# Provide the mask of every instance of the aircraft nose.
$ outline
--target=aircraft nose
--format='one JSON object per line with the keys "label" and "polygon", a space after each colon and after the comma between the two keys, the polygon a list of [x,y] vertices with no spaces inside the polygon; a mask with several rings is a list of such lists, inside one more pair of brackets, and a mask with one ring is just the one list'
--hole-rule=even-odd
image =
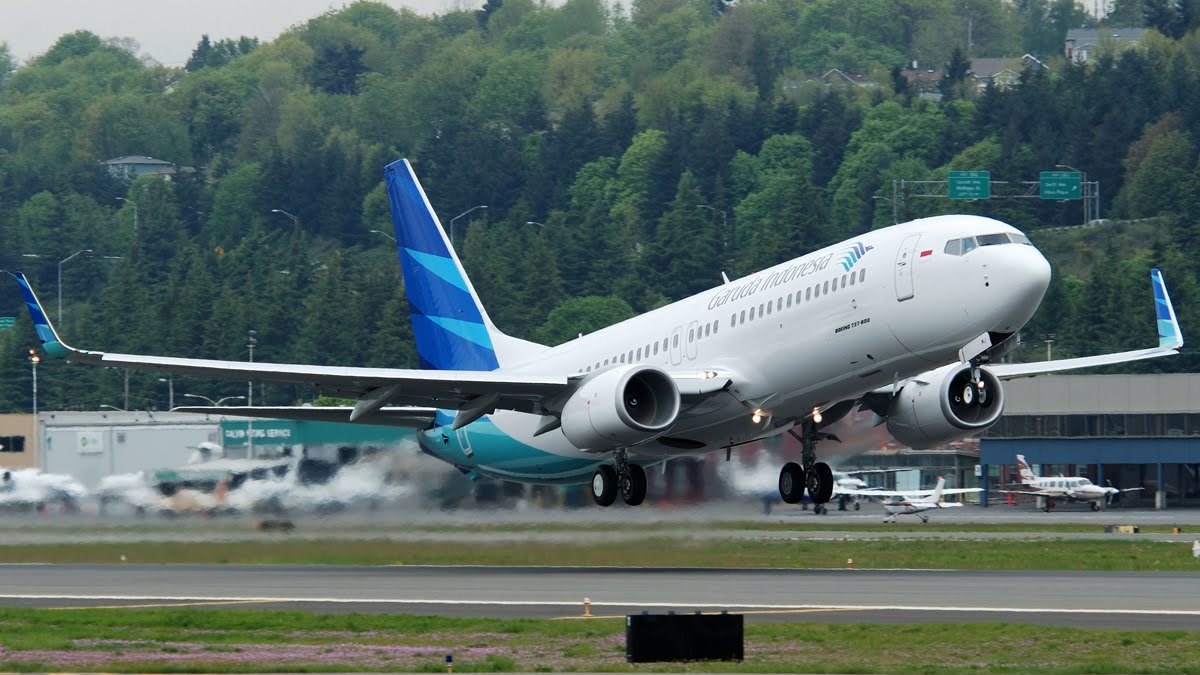
{"label": "aircraft nose", "polygon": [[1047,291],[1051,278],[1051,268],[1049,263],[1039,250],[1032,246],[1024,245],[1012,245],[996,248],[1005,259],[1000,267],[1003,271],[996,280],[1003,285],[1004,300],[994,330],[1007,333],[1019,330],[1033,315]]}

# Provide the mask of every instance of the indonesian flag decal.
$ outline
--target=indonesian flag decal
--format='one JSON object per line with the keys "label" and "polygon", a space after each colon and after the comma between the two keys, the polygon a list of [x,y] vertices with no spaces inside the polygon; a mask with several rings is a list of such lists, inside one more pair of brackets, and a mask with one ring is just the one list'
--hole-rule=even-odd
{"label": "indonesian flag decal", "polygon": [[927,249],[929,250],[924,250],[920,252],[920,257],[922,258],[930,256],[934,253],[932,249]]}

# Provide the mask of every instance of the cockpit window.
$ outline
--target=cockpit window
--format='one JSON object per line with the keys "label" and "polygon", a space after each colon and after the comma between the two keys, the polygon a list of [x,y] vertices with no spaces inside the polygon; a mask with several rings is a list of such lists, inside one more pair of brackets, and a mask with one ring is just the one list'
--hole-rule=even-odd
{"label": "cockpit window", "polygon": [[1032,242],[1023,234],[1018,234],[1010,233],[1009,236],[1011,240],[1015,243],[1021,244],[1028,245],[1032,246]]}
{"label": "cockpit window", "polygon": [[947,242],[944,249],[944,253],[951,255],[962,255],[962,241],[959,239],[955,239]]}
{"label": "cockpit window", "polygon": [[992,234],[980,235],[976,237],[979,246],[988,246],[1011,243],[1007,233],[999,233],[997,234]]}
{"label": "cockpit window", "polygon": [[968,253],[976,248],[976,243],[974,237],[967,237],[962,240],[963,245],[962,252],[964,255]]}

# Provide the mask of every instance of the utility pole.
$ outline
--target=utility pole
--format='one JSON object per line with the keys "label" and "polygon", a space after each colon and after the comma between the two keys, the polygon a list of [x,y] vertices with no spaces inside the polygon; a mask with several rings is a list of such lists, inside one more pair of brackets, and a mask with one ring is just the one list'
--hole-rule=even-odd
{"label": "utility pole", "polygon": [[32,375],[32,411],[33,441],[34,451],[38,457],[39,465],[44,469],[46,465],[45,458],[41,456],[40,439],[40,425],[38,417],[38,398],[37,375],[37,366],[41,359],[34,348],[29,348],[29,360],[31,365]]}
{"label": "utility pole", "polygon": [[[247,458],[254,459],[252,424],[252,418],[247,417]],[[255,330],[251,329],[248,332],[247,346],[249,355],[249,363],[253,364],[253,356],[254,348],[257,342]],[[252,379],[248,381],[248,391],[246,399],[247,408],[252,405],[253,396],[253,383]]]}

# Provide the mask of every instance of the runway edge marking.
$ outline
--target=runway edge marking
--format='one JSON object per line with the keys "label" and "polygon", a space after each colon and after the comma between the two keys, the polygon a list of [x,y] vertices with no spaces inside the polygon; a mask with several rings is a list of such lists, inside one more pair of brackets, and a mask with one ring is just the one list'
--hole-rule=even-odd
{"label": "runway edge marking", "polygon": [[[1021,607],[882,605],[750,604],[648,602],[600,601],[592,600],[591,606],[651,608],[673,608],[696,609],[726,607],[730,609],[765,610],[894,611],[974,612],[1085,614],[1121,614],[1146,615],[1200,616],[1200,610],[1159,610],[1107,608],[1039,608]],[[289,597],[181,596],[133,595],[41,594],[0,594],[0,600],[69,600],[207,602],[362,604],[526,606],[547,607],[574,607],[580,605],[579,601],[554,601],[413,599]]]}

